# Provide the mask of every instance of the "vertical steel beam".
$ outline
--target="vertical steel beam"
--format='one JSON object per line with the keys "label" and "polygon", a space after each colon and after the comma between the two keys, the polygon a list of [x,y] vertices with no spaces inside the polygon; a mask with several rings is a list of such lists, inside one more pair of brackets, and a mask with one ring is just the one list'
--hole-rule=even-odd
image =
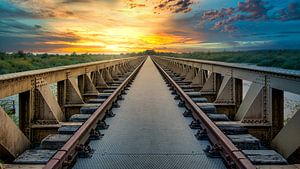
{"label": "vertical steel beam", "polygon": [[65,112],[64,107],[65,103],[66,91],[66,81],[64,80],[62,81],[57,82],[57,99],[60,106],[63,111],[64,112]]}
{"label": "vertical steel beam", "polygon": [[180,73],[180,77],[185,78],[187,74],[189,71],[189,66],[182,64],[181,66],[182,68]]}
{"label": "vertical steel beam", "polygon": [[95,71],[93,74],[93,80],[92,78],[93,84],[94,84],[96,88],[108,88],[108,86],[103,77],[103,74],[105,70],[98,70],[100,71]]}
{"label": "vertical steel beam", "polygon": [[119,64],[121,65],[118,65],[120,73],[120,75],[124,75],[126,73],[123,66],[125,65],[123,64]]}
{"label": "vertical steel beam", "polygon": [[[64,113],[65,118],[69,118],[72,115],[79,111],[81,105],[85,103],[81,94],[78,83],[76,78],[72,77],[68,77],[66,80],[58,82],[58,102]],[[79,83],[82,83],[81,79],[80,81],[79,79]]]}
{"label": "vertical steel beam", "polygon": [[81,94],[83,97],[85,85],[85,79],[84,75],[81,75],[77,77],[78,81],[78,87]]}
{"label": "vertical steel beam", "polygon": [[[84,74],[80,76],[78,76],[78,87],[82,96],[86,94],[93,94],[97,95],[99,93],[92,81],[89,75],[88,74]],[[98,70],[97,72],[99,74],[100,74]]]}
{"label": "vertical steel beam", "polygon": [[242,99],[242,80],[236,79],[231,76],[229,76],[225,75],[223,78],[222,83],[218,92],[216,100],[213,102],[216,103],[218,105],[217,108],[218,109],[223,112],[227,114],[230,117],[228,118],[234,119],[234,117],[241,103]]}
{"label": "vertical steel beam", "polygon": [[252,83],[244,99],[241,104],[235,117],[236,120],[240,120],[244,125],[248,127],[250,133],[259,138],[262,142],[266,144],[270,144],[274,132],[276,133],[279,127],[275,125],[273,129],[273,122],[277,123],[275,119],[272,117],[276,110],[272,110],[273,109],[272,105],[277,106],[275,105],[278,101],[278,106],[281,107],[282,101],[281,103],[280,99],[276,101],[272,101],[272,93],[275,92],[273,96],[277,96],[282,95],[276,91],[271,89],[268,85],[268,83]]}
{"label": "vertical steel beam", "polygon": [[195,68],[193,67],[191,67],[186,75],[185,79],[183,80],[186,82],[192,82],[193,78],[194,80],[195,74]]}
{"label": "vertical steel beam", "polygon": [[280,131],[283,128],[284,124],[284,92],[281,90],[271,88],[272,92],[271,90],[272,97],[271,95],[272,103],[271,105],[272,109],[272,118],[271,135],[272,140]]}
{"label": "vertical steel beam", "polygon": [[85,102],[92,98],[96,98],[99,94],[99,93],[97,89],[92,81],[92,80],[89,75],[89,73],[88,73],[86,74],[85,74],[78,76],[78,86],[80,93],[83,98],[83,99]]}
{"label": "vertical steel beam", "polygon": [[77,82],[75,78],[71,77],[66,80],[66,93],[65,104],[84,104],[84,102],[80,93]]}
{"label": "vertical steel beam", "polygon": [[60,121],[64,121],[65,119],[64,115],[60,107],[60,106],[56,100],[55,96],[53,94],[48,85],[44,85],[46,86],[40,86],[35,89],[34,110],[34,117],[36,120],[40,120],[47,121],[47,120],[51,121],[55,122],[54,121],[58,122]]}
{"label": "vertical steel beam", "polygon": [[196,73],[196,74],[193,80],[192,81],[191,86],[196,87],[201,87],[199,88],[203,87],[204,83],[205,84],[206,79],[204,75],[204,70],[203,70],[200,68]]}
{"label": "vertical steel beam", "polygon": [[217,97],[215,101],[215,103],[220,103],[235,104],[235,89],[234,91],[235,85],[235,79],[230,76],[225,75],[220,86],[219,93],[218,91]]}
{"label": "vertical steel beam", "polygon": [[22,131],[29,139],[31,134],[30,131],[30,125],[33,118],[33,116],[31,110],[31,108],[32,110],[30,101],[31,99],[31,91],[27,91],[19,94],[19,126],[21,131]]}
{"label": "vertical steel beam", "polygon": [[116,66],[113,66],[109,68],[109,71],[111,76],[114,80],[118,79],[117,71],[116,70]]}
{"label": "vertical steel beam", "polygon": [[109,70],[107,69],[109,68],[107,68],[103,70],[103,77],[106,83],[113,83],[114,81],[111,75]]}
{"label": "vertical steel beam", "polygon": [[263,100],[264,98],[263,94],[264,90],[264,86],[259,84],[253,83],[252,83],[245,97],[243,102],[241,104],[235,117],[236,121],[237,120],[248,122],[255,122],[252,120],[257,120],[257,119],[261,120],[263,117],[262,118],[262,113],[264,110]]}
{"label": "vertical steel beam", "polygon": [[203,92],[218,92],[219,89],[221,85],[222,80],[221,79],[221,75],[213,72],[212,71],[208,78],[204,85],[203,84],[203,88],[200,90]]}
{"label": "vertical steel beam", "polygon": [[234,87],[235,93],[235,99],[236,113],[239,108],[242,102],[243,98],[243,81],[240,79],[236,79],[235,77],[235,89]]}
{"label": "vertical steel beam", "polygon": [[119,70],[119,65],[115,65],[114,68],[115,66],[115,71],[117,76],[121,75],[120,68]]}

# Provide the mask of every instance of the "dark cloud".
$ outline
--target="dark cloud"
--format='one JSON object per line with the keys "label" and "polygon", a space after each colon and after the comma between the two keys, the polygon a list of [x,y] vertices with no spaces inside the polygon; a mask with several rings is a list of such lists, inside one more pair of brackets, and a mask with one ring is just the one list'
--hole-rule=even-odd
{"label": "dark cloud", "polygon": [[32,25],[26,24],[16,20],[12,19],[2,19],[0,22],[0,50],[7,51],[15,51],[29,49],[35,49],[32,51],[38,51],[43,48],[50,50],[56,46],[48,43],[49,42],[57,42],[61,47],[70,46],[66,44],[69,42],[78,42],[81,38],[75,34],[70,32],[60,33],[48,31],[44,29],[42,25],[36,24]]}
{"label": "dark cloud", "polygon": [[240,15],[240,19],[245,20],[249,20],[266,19],[267,17],[267,12],[273,7],[269,6],[268,7],[268,3],[262,0],[247,0],[244,2],[238,2],[238,4],[237,11],[240,12],[249,13],[246,15]]}
{"label": "dark cloud", "polygon": [[70,45],[66,44],[46,44],[42,41],[37,41],[37,39],[35,38],[27,38],[21,37],[15,38],[17,37],[13,37],[1,36],[0,34],[0,51],[15,52],[19,51],[20,50],[32,52],[49,52],[54,51],[56,50],[70,47]]}
{"label": "dark cloud", "polygon": [[233,8],[223,8],[219,10],[215,10],[207,11],[204,12],[201,18],[201,20],[208,21],[216,21],[213,27],[213,29],[220,30],[226,32],[231,32],[235,30],[236,29],[233,25],[234,22],[241,21],[251,21],[266,20],[268,17],[268,12],[273,8],[268,3],[262,0],[247,0],[244,2],[238,2],[237,7]]}
{"label": "dark cloud", "polygon": [[162,0],[159,4],[154,7],[157,11],[156,13],[158,13],[162,10],[166,10],[170,11],[174,13],[186,13],[192,11],[191,6],[193,3],[193,1],[191,0]]}
{"label": "dark cloud", "polygon": [[48,32],[41,32],[43,33],[39,36],[35,38],[37,42],[42,42],[40,43],[49,42],[76,42],[80,40],[80,37],[75,34],[71,32],[60,33]]}
{"label": "dark cloud", "polygon": [[41,29],[43,27],[40,25],[35,25],[33,26],[37,29]]}
{"label": "dark cloud", "polygon": [[[8,35],[2,36],[1,33],[1,29],[0,32],[0,51],[5,51],[12,52],[20,50],[23,50],[37,52],[48,52],[52,50],[56,50],[61,48],[65,48],[72,47],[72,45],[64,42],[75,42],[79,41],[79,37],[71,33],[62,33],[58,34],[53,32],[45,32],[38,34],[33,35],[27,34],[28,37],[24,36],[21,37],[17,36],[6,36]],[[47,43],[50,42],[56,42],[55,44],[53,43]]]}
{"label": "dark cloud", "polygon": [[203,13],[202,18],[207,20],[209,21],[213,21],[219,19],[223,19],[227,17],[227,16],[231,16],[234,13],[235,9],[233,8],[223,8],[220,10],[215,10],[207,11]]}
{"label": "dark cloud", "polygon": [[294,2],[290,3],[289,3],[287,8],[279,10],[278,12],[279,16],[277,17],[283,21],[296,20],[300,20],[300,3]]}
{"label": "dark cloud", "polygon": [[76,35],[74,33],[68,32],[64,33],[60,33],[50,32],[45,30],[44,31],[42,26],[37,24],[35,25],[30,25],[11,19],[7,19],[3,20],[0,20],[0,34],[11,37],[19,37],[18,35],[20,34],[25,37],[35,37],[36,40],[42,42],[60,41],[69,42],[75,42],[79,40],[80,38]]}
{"label": "dark cloud", "polygon": [[165,32],[168,34],[169,34],[181,37],[186,37],[194,39],[196,41],[205,39],[204,38],[205,30],[203,30],[198,26],[199,22],[199,17],[201,17],[201,14],[197,13],[190,13],[190,15],[185,15],[178,17],[173,17],[169,20],[168,25],[168,30],[166,26],[166,29],[163,31]]}
{"label": "dark cloud", "polygon": [[263,21],[276,20],[285,21],[296,20],[300,20],[300,4],[296,2],[292,2],[288,4],[288,6],[282,9],[274,11],[272,6],[269,2],[262,0],[247,0],[244,2],[239,2],[235,8],[223,8],[219,10],[210,10],[204,12],[201,18],[201,22],[214,22],[212,29],[216,30],[220,30],[224,32],[231,32],[236,30],[234,23],[241,21]]}
{"label": "dark cloud", "polygon": [[146,7],[146,4],[130,3],[127,5],[131,8],[144,7]]}
{"label": "dark cloud", "polygon": [[0,5],[0,19],[5,18],[13,18],[24,17],[22,18],[27,17],[33,17],[32,13],[24,10],[24,9],[19,8],[9,3],[3,2],[1,2]]}
{"label": "dark cloud", "polygon": [[[30,2],[33,0],[25,0],[27,1],[21,0],[12,0],[10,3],[6,2],[2,3],[1,1],[0,6],[0,18],[19,18],[34,19],[38,19],[59,18],[65,18],[69,16],[73,16],[75,12],[67,10],[65,11],[58,8],[60,7],[48,7],[46,6],[42,8],[37,8],[25,7],[29,4],[35,2]],[[81,0],[73,0],[68,3],[75,2],[80,2]],[[82,0],[83,3],[84,2],[88,2],[88,0]],[[64,1],[60,3],[67,3],[67,1]],[[77,13],[80,11],[76,11]]]}
{"label": "dark cloud", "polygon": [[65,11],[66,14],[70,16],[75,14],[73,13],[75,12],[70,11]]}
{"label": "dark cloud", "polygon": [[25,32],[34,32],[39,29],[41,29],[41,26],[39,25],[32,25],[34,26],[26,24],[25,24],[21,22],[17,21],[13,19],[4,19],[0,20],[0,31],[10,30],[11,31],[20,32],[18,33]]}

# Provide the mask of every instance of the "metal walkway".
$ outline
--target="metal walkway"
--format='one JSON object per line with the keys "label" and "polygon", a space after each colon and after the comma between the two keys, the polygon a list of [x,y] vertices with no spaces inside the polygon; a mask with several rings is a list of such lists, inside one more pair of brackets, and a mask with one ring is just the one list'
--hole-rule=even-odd
{"label": "metal walkway", "polygon": [[125,100],[119,102],[121,107],[113,110],[116,116],[105,121],[110,125],[109,130],[103,130],[104,136],[101,140],[91,141],[90,145],[95,151],[92,157],[87,159],[78,159],[73,168],[78,169],[105,168],[109,169],[126,168],[134,169],[135,168],[165,168],[173,168],[221,169],[225,167],[221,159],[208,158],[202,150],[209,144],[208,141],[198,141],[194,136],[195,131],[191,130],[188,125],[191,120],[182,116],[184,109],[177,107],[177,101],[174,100],[172,95],[150,58],[148,58],[132,85],[127,95],[124,96]]}

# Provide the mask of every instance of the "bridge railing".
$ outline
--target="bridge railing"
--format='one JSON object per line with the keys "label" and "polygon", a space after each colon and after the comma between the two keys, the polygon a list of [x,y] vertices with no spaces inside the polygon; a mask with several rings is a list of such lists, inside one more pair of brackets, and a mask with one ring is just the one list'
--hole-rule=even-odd
{"label": "bridge railing", "polygon": [[0,75],[0,99],[9,96],[17,94],[31,89],[33,81],[38,78],[42,78],[46,80],[48,84],[64,80],[70,77],[76,77],[80,75],[93,72],[102,69],[108,68],[113,66],[122,64],[136,59],[136,57],[129,58],[118,59],[99,61],[95,62],[78,64],[74,65],[62,66],[51,68],[41,69],[37,70],[27,71],[17,73],[13,73],[2,75]]}
{"label": "bridge railing", "polygon": [[[74,114],[76,114],[89,98],[97,98],[100,91],[108,87],[107,82],[113,82],[114,78],[132,71],[137,64],[141,63],[144,57],[130,57],[128,58],[100,61],[95,62],[50,68],[3,75],[0,75],[0,99],[10,96],[18,94],[19,112],[19,126],[17,126],[10,118],[2,107],[0,107],[0,115],[1,123],[0,134],[0,147],[4,147],[0,151],[0,157],[13,159],[25,150],[32,144],[38,144],[43,138],[52,133],[56,133],[61,123],[65,121]],[[49,86],[56,83],[56,93]]]}
{"label": "bridge railing", "polygon": [[[44,168],[45,169],[56,169],[64,168],[66,164],[72,164],[73,161],[76,156],[75,154],[77,153],[78,146],[86,144],[87,141],[90,134],[92,130],[96,128],[98,122],[103,120],[105,117],[106,112],[110,111],[112,104],[118,100],[118,98],[125,89],[125,88],[137,74],[142,66],[143,64],[144,63],[140,63],[137,68],[134,69],[134,70],[117,88],[98,108],[91,116],[71,137],[56,153],[47,163]],[[72,157],[74,158],[69,158]]]}
{"label": "bridge railing", "polygon": [[257,66],[246,65],[231,63],[220,62],[216,61],[212,61],[193,59],[178,58],[170,57],[162,57],[165,59],[171,60],[179,64],[183,64],[189,66],[197,67],[206,70],[224,75],[232,76],[232,77],[264,85],[266,82],[270,87],[286,91],[293,93],[300,95],[300,71],[294,70],[288,70],[276,68],[263,67]]}
{"label": "bridge railing", "polygon": [[[300,129],[299,125],[300,121],[300,109],[284,126],[284,92],[288,92],[300,95],[300,71],[288,70],[255,66],[222,62],[170,57],[156,57],[174,72],[183,77],[189,77],[192,82],[191,86],[197,86],[202,95],[209,97],[210,102],[214,103],[217,108],[220,112],[224,112],[232,119],[247,127],[251,133],[267,144],[270,144],[285,157],[288,158],[300,148],[300,136],[298,132]],[[243,98],[243,81],[252,82],[247,92]]]}

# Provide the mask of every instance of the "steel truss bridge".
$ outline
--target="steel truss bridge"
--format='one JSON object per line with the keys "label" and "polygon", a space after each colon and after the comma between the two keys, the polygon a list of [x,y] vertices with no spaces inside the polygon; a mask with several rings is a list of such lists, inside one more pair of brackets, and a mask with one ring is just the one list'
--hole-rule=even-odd
{"label": "steel truss bridge", "polygon": [[[14,123],[0,106],[0,157],[5,163],[0,168],[41,168],[50,169],[73,168],[208,168],[269,169],[300,169],[300,109],[284,126],[284,91],[300,95],[300,74],[281,71],[276,71],[219,62],[157,56],[141,56],[45,69],[4,75],[0,75],[0,99],[17,94],[19,99],[19,127]],[[243,98],[243,81],[248,81],[252,83],[247,93]]]}

